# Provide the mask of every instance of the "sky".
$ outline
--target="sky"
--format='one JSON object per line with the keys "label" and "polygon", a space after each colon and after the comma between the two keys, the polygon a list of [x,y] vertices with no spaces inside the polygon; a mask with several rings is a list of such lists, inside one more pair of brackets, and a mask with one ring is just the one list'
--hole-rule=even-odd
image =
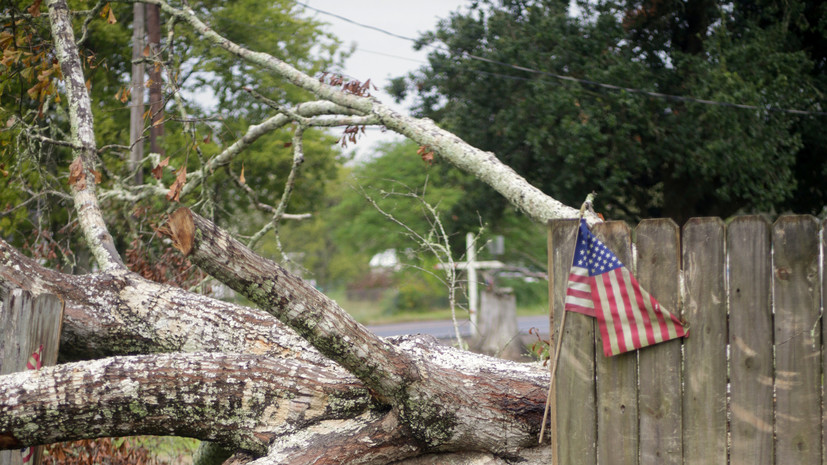
{"label": "sky", "polygon": [[[384,103],[400,111],[408,112],[409,101],[398,106],[382,89],[389,84],[391,78],[401,76],[426,64],[427,51],[414,51],[412,42],[363,27],[358,26],[336,17],[306,8],[307,15],[328,24],[326,29],[338,37],[346,48],[355,43],[356,49],[346,62],[342,71],[348,76],[363,81],[369,79],[380,89],[371,93]],[[300,0],[305,4],[313,8],[344,17],[359,23],[388,31],[401,36],[417,38],[424,32],[434,29],[439,19],[447,18],[451,12],[461,8],[466,10],[470,0],[422,0],[410,1],[388,0]],[[389,141],[402,140],[402,136],[376,128],[368,130],[355,147],[355,160],[369,159],[376,144]],[[350,146],[347,151],[354,150]]]}

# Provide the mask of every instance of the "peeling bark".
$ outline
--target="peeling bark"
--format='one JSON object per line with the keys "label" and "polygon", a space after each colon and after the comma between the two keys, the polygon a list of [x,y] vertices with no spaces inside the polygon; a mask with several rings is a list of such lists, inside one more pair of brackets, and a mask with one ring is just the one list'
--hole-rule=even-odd
{"label": "peeling bark", "polygon": [[41,444],[94,437],[122,436],[138,434],[183,436],[212,441],[263,456],[273,439],[309,424],[351,417],[367,409],[372,401],[368,390],[354,379],[340,379],[323,370],[292,360],[277,360],[264,356],[194,353],[117,357],[82,363],[73,363],[0,377],[0,432],[20,444]]}
{"label": "peeling bark", "polygon": [[[537,364],[520,364],[474,354],[439,344],[430,337],[402,337],[383,340],[420,372],[420,378],[405,386],[404,395],[390,406],[373,398],[374,392],[353,375],[320,354],[286,326],[264,312],[206,298],[172,287],[151,283],[134,274],[120,271],[74,277],[43,268],[0,240],[0,282],[4,288],[21,287],[36,293],[53,292],[66,301],[67,316],[61,347],[63,359],[118,353],[192,351],[220,351],[228,355],[199,353],[191,357],[216,357],[231,366],[231,360],[263,360],[252,367],[253,371],[266,369],[267,365],[296,366],[315,374],[313,380],[334,380],[330,389],[350,391],[351,398],[327,396],[331,411],[350,411],[352,416],[286,428],[277,420],[260,428],[274,433],[269,449],[254,451],[261,463],[279,463],[275,457],[290,457],[289,464],[314,459],[308,463],[352,463],[383,464],[428,453],[477,450],[484,456],[522,457],[537,441],[549,372]],[[88,380],[98,364],[119,360],[179,360],[182,369],[190,356],[178,353],[162,356],[129,357],[61,366],[72,366],[75,380]],[[222,442],[232,449],[251,448],[248,437],[229,437],[203,423],[201,431],[165,433],[186,434]],[[95,437],[111,434],[96,430],[95,422],[76,427],[74,437]],[[157,432],[157,424],[142,425],[137,417],[131,423],[121,417],[123,430]],[[17,427],[0,427],[0,436],[17,438],[25,427],[16,422]],[[34,374],[45,390],[57,385],[54,377]],[[170,403],[184,401],[182,391],[166,387]],[[0,376],[0,384],[18,390],[24,377],[12,381]],[[228,367],[223,376],[242,379],[248,373]],[[220,413],[201,416],[220,424],[226,420]],[[32,392],[27,398],[36,403],[44,395]],[[62,415],[70,421],[75,415],[64,409]],[[72,392],[87,389],[79,384]],[[302,297],[295,293],[292,298],[301,301]],[[369,403],[368,411],[360,406]]]}
{"label": "peeling bark", "polygon": [[418,374],[404,355],[393,346],[366,329],[333,301],[311,286],[273,262],[257,255],[214,224],[182,207],[170,216],[169,226],[174,245],[195,264],[214,277],[248,298],[292,328],[323,354],[358,377],[387,401],[404,396],[404,385],[418,378]]}

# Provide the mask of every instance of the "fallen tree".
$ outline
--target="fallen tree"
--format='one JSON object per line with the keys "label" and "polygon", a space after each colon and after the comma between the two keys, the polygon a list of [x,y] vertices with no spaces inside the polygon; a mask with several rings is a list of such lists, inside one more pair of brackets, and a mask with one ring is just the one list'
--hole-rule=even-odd
{"label": "fallen tree", "polygon": [[[96,190],[96,150],[90,101],[65,0],[49,0],[49,21],[68,100],[74,162],[68,167],[70,188],[80,228],[101,271],[76,277],[47,269],[0,239],[0,287],[6,292],[15,288],[58,295],[66,305],[60,353],[64,364],[0,377],[0,449],[10,449],[75,439],[142,434],[188,436],[215,443],[202,457],[202,463],[219,462],[234,454],[229,463],[350,463],[359,464],[412,463],[502,463],[548,460],[549,447],[537,447],[549,378],[548,371],[539,364],[519,364],[440,345],[432,338],[415,336],[384,339],[374,335],[323,294],[272,261],[260,257],[210,221],[183,207],[172,214],[164,230],[178,249],[196,265],[258,305],[258,309],[236,305],[149,280],[127,270],[104,220]],[[188,7],[152,0],[167,16],[190,26],[204,40],[281,77],[314,94],[321,101],[292,109],[280,107],[275,124],[296,123],[295,158],[300,165],[302,128],[315,125],[379,124],[409,137],[456,166],[483,180],[536,221],[575,216],[576,211],[543,194],[490,153],[482,152],[430,122],[399,114],[372,98],[325,84],[266,54],[247,50],[214,33]],[[127,199],[168,192],[155,185],[121,186],[103,195]],[[206,163],[218,166],[232,158],[248,141],[241,140]],[[204,177],[208,170],[192,173],[172,188],[178,196]],[[283,219],[286,190],[279,208],[275,208],[274,224]]]}

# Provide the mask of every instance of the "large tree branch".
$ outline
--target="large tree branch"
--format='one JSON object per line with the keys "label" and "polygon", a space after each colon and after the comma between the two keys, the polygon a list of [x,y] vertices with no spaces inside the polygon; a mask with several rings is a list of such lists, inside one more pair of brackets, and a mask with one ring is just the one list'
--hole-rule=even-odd
{"label": "large tree branch", "polygon": [[289,464],[293,465],[338,464],[360,465],[380,463],[384,464],[418,455],[421,451],[411,437],[407,435],[394,412],[384,411],[370,411],[347,420],[337,420],[318,423],[296,432],[278,438],[271,446],[267,455],[251,463],[255,465],[272,465]]}
{"label": "large tree branch", "polygon": [[[353,386],[363,386],[357,379],[322,357],[302,340],[264,313],[197,296],[176,288],[149,283],[131,273],[73,277],[44,269],[0,241],[0,281],[7,287],[19,286],[38,292],[54,292],[65,300],[69,309],[74,308],[84,316],[65,323],[78,336],[70,343],[83,346],[82,334],[97,335],[100,344],[111,343],[120,351],[136,350],[134,346],[117,344],[117,338],[133,341],[142,340],[141,350],[218,350],[259,353],[279,364],[273,357],[287,357],[286,363],[298,363],[311,367],[327,379],[335,379]],[[385,450],[386,458],[402,459],[413,447],[416,452],[474,450],[505,456],[523,454],[520,449],[535,444],[540,426],[549,372],[538,365],[526,365],[490,358],[440,345],[435,340],[419,338],[395,338],[384,341],[401,353],[399,360],[416,367],[422,381],[406,384],[404,398],[398,399],[392,412],[398,428],[392,435],[383,435],[370,423],[363,423],[365,430],[352,430],[357,437],[373,437],[375,450]],[[286,444],[300,444],[299,439],[325,436],[325,426],[332,428],[357,425],[361,420],[352,418],[355,423],[319,423],[314,431],[302,427],[283,437],[281,453],[290,453]],[[345,454],[354,451],[344,438],[339,453]],[[376,457],[376,463],[383,463],[380,453],[364,451],[363,455]],[[403,447],[395,439],[401,434],[410,441]],[[299,306],[303,296],[294,292],[291,296]],[[187,359],[182,353],[169,357]],[[318,308],[329,308],[329,302]]]}
{"label": "large tree branch", "polygon": [[[540,376],[528,369],[522,372],[525,377],[516,382],[482,370],[477,362],[467,365],[455,364],[455,360],[470,361],[455,350],[450,358],[439,359],[440,348],[435,344],[427,344],[427,350],[417,343],[398,341],[394,343],[377,337],[356,322],[334,302],[276,264],[256,255],[211,222],[182,207],[170,216],[169,226],[174,245],[205,271],[255,302],[293,328],[324,354],[355,375],[398,412],[401,423],[425,450],[454,450],[458,445],[473,450],[501,451],[517,445],[525,446],[536,440],[546,388],[547,372]],[[509,431],[511,445],[495,439],[502,431]],[[518,389],[523,393],[520,399],[511,398],[510,389]],[[462,379],[475,379],[473,387],[463,385]],[[492,429],[489,437],[479,425],[483,423]],[[492,368],[505,362],[490,360]]]}
{"label": "large tree branch", "polygon": [[[508,166],[504,164],[492,153],[480,150],[470,145],[455,135],[438,127],[432,120],[418,119],[399,113],[371,98],[348,93],[323,83],[288,64],[268,54],[249,50],[221,36],[199,19],[191,8],[185,6],[180,9],[173,7],[163,0],[147,0],[147,3],[160,5],[164,12],[188,24],[208,42],[251,63],[273,72],[294,84],[330,102],[356,111],[363,115],[374,115],[388,128],[406,136],[422,145],[427,146],[456,167],[473,175],[493,188],[535,221],[544,223],[554,218],[576,218],[579,212],[550,197],[532,185]],[[590,222],[599,221],[594,214],[585,215]]]}
{"label": "large tree branch", "polygon": [[70,183],[78,218],[86,240],[99,266],[104,270],[124,267],[123,261],[117,251],[112,237],[109,233],[103,218],[95,191],[96,175],[93,169],[96,158],[96,146],[90,97],[87,90],[80,60],[74,38],[69,9],[65,0],[49,0],[48,5],[51,27],[56,53],[63,75],[68,99],[72,144],[82,147],[75,151],[75,160],[70,169]]}
{"label": "large tree branch", "polygon": [[272,439],[320,422],[351,418],[368,409],[372,402],[369,391],[354,378],[341,378],[324,370],[297,361],[239,354],[194,353],[116,357],[88,362],[67,364],[0,377],[0,445],[5,448],[86,438],[141,434],[187,436],[216,442],[264,456]]}
{"label": "large tree branch", "polygon": [[356,321],[336,303],[302,280],[292,275],[275,263],[257,255],[214,224],[182,207],[170,216],[169,227],[174,244],[180,250],[194,263],[217,279],[245,296],[292,328],[326,356],[341,365],[364,382],[386,402],[404,397],[405,385],[418,378],[418,374],[406,356],[386,341],[376,336]]}
{"label": "large tree branch", "polygon": [[293,358],[335,370],[342,376],[345,372],[325,358],[294,332],[269,314],[257,309],[241,306],[188,292],[179,288],[151,282],[133,273],[121,272],[76,276],[63,274],[40,266],[0,239],[0,287],[4,292],[17,287],[37,294],[50,293],[57,295],[66,303],[60,349],[62,360],[78,360],[139,353],[211,351],[234,353],[266,354],[272,357]]}

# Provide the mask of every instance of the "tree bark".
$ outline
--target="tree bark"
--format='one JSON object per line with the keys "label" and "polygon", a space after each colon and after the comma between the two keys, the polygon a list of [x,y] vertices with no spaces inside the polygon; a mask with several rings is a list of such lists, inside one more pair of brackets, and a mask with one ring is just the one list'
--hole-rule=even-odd
{"label": "tree bark", "polygon": [[[72,143],[82,148],[75,151],[75,158],[70,175],[71,189],[77,215],[87,243],[101,268],[105,270],[124,267],[123,262],[115,247],[114,241],[106,226],[95,191],[96,180],[101,175],[93,169],[96,158],[96,145],[91,104],[75,40],[68,6],[65,0],[48,0],[50,22],[56,55],[61,67],[68,100]],[[75,182],[71,183],[72,175],[76,176]]]}
{"label": "tree bark", "polygon": [[[350,373],[323,356],[275,318],[259,310],[237,306],[148,281],[132,273],[119,271],[74,277],[43,268],[0,240],[0,283],[4,289],[19,287],[38,293],[55,293],[67,303],[61,350],[62,359],[146,352],[200,352],[189,355],[181,353],[114,358],[60,366],[39,374],[19,374],[0,378],[0,398],[25,388],[26,403],[32,410],[3,410],[0,428],[2,448],[82,437],[128,434],[181,434],[220,442],[231,450],[242,449],[262,458],[260,463],[355,463],[384,464],[421,455],[476,450],[483,456],[520,457],[533,454],[542,415],[549,372],[537,364],[520,364],[478,355],[441,345],[428,337],[405,337],[383,340],[420,373],[421,380],[405,387],[408,397],[392,405],[376,400],[375,392]],[[237,380],[248,376],[275,384],[287,366],[308,374],[323,387],[345,395],[326,395],[324,411],[351,412],[339,418],[286,426],[280,416],[260,421],[258,431],[274,442],[265,450],[247,434],[231,435],[221,428],[235,416],[257,417],[251,411],[212,411],[208,414],[190,413],[193,424],[175,432],[162,421],[154,423],[131,411],[156,408],[151,396],[130,397],[130,391],[108,400],[107,411],[118,412],[119,425],[106,426],[66,407],[81,408],[82,401],[55,400],[56,395],[93,389],[99,398],[113,386],[144,384],[157,395],[163,391],[168,406],[177,415],[197,404],[212,405],[200,393],[208,395],[223,388],[219,397],[233,398]],[[176,384],[155,384],[140,377],[160,373],[172,364],[193,386],[206,365],[217,374],[197,392],[187,391]],[[49,427],[55,436],[29,436],[25,425],[50,419],[67,427]],[[106,372],[108,387],[93,381]],[[320,294],[324,308],[336,305]],[[292,299],[302,301],[303,297],[293,289]],[[60,417],[48,417],[58,406]],[[282,281],[298,278],[287,276]]]}
{"label": "tree bark", "polygon": [[[14,448],[21,444],[41,444],[95,437],[121,436],[139,434],[184,436],[213,441],[258,455],[266,454],[270,442],[275,438],[314,423],[351,418],[367,409],[372,401],[368,390],[355,379],[341,378],[334,373],[292,360],[237,354],[193,353],[116,357],[81,363],[73,363],[0,377],[0,431],[4,431],[1,441]],[[28,428],[33,423],[39,428]]]}

